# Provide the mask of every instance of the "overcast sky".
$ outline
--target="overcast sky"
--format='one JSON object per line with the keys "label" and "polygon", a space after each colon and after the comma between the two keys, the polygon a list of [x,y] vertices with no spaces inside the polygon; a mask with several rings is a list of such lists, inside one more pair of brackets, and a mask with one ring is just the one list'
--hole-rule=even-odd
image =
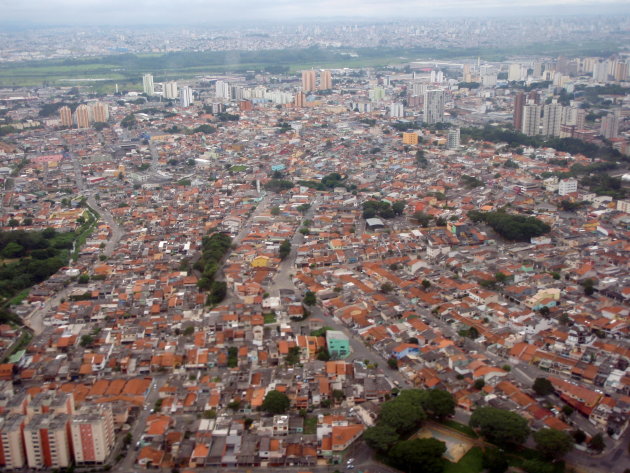
{"label": "overcast sky", "polygon": [[225,21],[248,21],[265,20],[278,21],[335,18],[373,18],[377,19],[437,16],[463,16],[532,14],[625,14],[630,13],[630,2],[626,0],[224,0],[220,1],[214,0],[0,0],[0,23],[5,25],[32,24],[101,24],[105,25],[178,24],[215,24]]}

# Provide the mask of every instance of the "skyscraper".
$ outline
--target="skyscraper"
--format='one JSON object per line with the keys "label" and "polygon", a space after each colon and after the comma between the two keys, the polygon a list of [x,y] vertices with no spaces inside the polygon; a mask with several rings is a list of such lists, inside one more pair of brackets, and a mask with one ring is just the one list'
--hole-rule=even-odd
{"label": "skyscraper", "polygon": [[179,98],[178,97],[178,89],[177,82],[175,81],[169,81],[164,84],[164,97],[167,99],[171,99],[171,100]]}
{"label": "skyscraper", "polygon": [[230,87],[228,82],[217,80],[215,84],[215,97],[221,99],[229,99],[230,97]]}
{"label": "skyscraper", "polygon": [[316,91],[316,71],[312,70],[302,71],[302,91],[305,92]]}
{"label": "skyscraper", "polygon": [[431,124],[437,123],[443,121],[444,109],[444,92],[441,90],[427,90],[424,95],[424,105],[423,109],[424,115],[424,123]]}
{"label": "skyscraper", "polygon": [[522,91],[515,96],[514,100],[513,123],[514,130],[519,131],[522,129],[523,113],[523,108],[525,104],[525,95]]}
{"label": "skyscraper", "polygon": [[522,80],[521,71],[521,65],[519,64],[511,64],[509,65],[508,74],[508,81],[518,81]]}
{"label": "skyscraper", "polygon": [[180,98],[180,105],[183,107],[188,107],[192,104],[194,100],[193,95],[193,91],[191,87],[185,86],[180,89],[179,100]]}
{"label": "skyscraper", "polygon": [[305,99],[304,93],[300,91],[301,92],[297,92],[295,96],[294,105],[295,107],[300,108],[304,107]]}
{"label": "skyscraper", "polygon": [[153,86],[154,88],[153,78],[152,74],[148,73],[143,75],[143,92],[149,96],[153,95]]}
{"label": "skyscraper", "polygon": [[460,128],[451,128],[448,132],[448,140],[447,145],[448,149],[455,149],[459,147],[460,145]]}
{"label": "skyscraper", "polygon": [[322,90],[327,90],[332,89],[332,78],[330,70],[321,70],[320,73],[320,80],[319,89]]}
{"label": "skyscraper", "polygon": [[89,109],[87,105],[83,104],[78,106],[75,112],[77,127],[80,128],[88,128],[90,120],[89,119]]}
{"label": "skyscraper", "polygon": [[540,122],[541,107],[538,105],[529,103],[531,104],[523,106],[523,122],[521,132],[529,136],[534,136],[539,134]]}
{"label": "skyscraper", "polygon": [[67,106],[62,106],[59,110],[61,122],[61,125],[65,127],[72,127],[73,125],[73,120],[72,113],[71,109]]}
{"label": "skyscraper", "polygon": [[604,138],[609,139],[618,137],[619,129],[619,118],[617,113],[610,113],[602,118],[601,121],[600,133]]}
{"label": "skyscraper", "polygon": [[100,102],[96,102],[91,105],[92,118],[94,122],[107,122],[109,117],[108,105],[104,103]]}
{"label": "skyscraper", "polygon": [[562,114],[563,107],[557,103],[545,104],[543,108],[542,131],[542,135],[549,136],[560,136],[560,130]]}
{"label": "skyscraper", "polygon": [[404,107],[402,103],[392,103],[390,107],[390,117],[397,118],[403,118],[404,116]]}

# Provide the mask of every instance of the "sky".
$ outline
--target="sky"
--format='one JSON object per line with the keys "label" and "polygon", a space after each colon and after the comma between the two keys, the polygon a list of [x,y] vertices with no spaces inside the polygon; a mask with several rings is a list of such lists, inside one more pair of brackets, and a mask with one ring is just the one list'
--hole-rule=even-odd
{"label": "sky", "polygon": [[564,14],[630,14],[630,2],[626,0],[220,0],[0,0],[1,24],[6,25],[48,24],[93,25],[217,24],[222,22],[283,21],[295,20],[299,21],[344,18],[357,18],[376,19],[442,16],[494,16]]}

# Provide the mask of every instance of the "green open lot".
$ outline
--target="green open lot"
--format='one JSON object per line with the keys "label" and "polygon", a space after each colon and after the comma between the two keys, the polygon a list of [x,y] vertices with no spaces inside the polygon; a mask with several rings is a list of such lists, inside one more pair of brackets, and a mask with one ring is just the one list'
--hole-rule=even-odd
{"label": "green open lot", "polygon": [[480,447],[473,447],[456,463],[447,462],[445,467],[443,473],[477,473],[483,470],[482,461],[483,453]]}
{"label": "green open lot", "polygon": [[253,51],[224,51],[178,52],[159,54],[128,54],[76,59],[32,61],[0,64],[0,87],[55,85],[91,85],[96,89],[113,89],[115,80],[123,90],[137,90],[141,84],[142,73],[152,72],[156,81],[187,78],[214,73],[256,71],[262,70],[274,73],[289,73],[312,67],[333,68],[375,66],[384,66],[420,60],[456,60],[464,58],[479,57],[486,60],[503,60],[509,57],[529,55],[563,55],[567,56],[584,55],[609,55],[619,50],[620,44],[617,40],[582,43],[565,42],[533,44],[508,48],[459,48],[439,49],[429,48],[336,48],[328,49],[318,48]]}

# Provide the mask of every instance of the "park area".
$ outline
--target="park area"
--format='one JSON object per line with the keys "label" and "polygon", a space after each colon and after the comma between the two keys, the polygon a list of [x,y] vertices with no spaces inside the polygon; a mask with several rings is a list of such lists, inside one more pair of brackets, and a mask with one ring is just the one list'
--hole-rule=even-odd
{"label": "park area", "polygon": [[437,425],[427,425],[420,430],[413,438],[434,438],[445,443],[446,447],[446,451],[444,457],[451,462],[455,463],[459,462],[474,445],[474,441],[465,435],[456,433],[448,429],[443,428]]}

